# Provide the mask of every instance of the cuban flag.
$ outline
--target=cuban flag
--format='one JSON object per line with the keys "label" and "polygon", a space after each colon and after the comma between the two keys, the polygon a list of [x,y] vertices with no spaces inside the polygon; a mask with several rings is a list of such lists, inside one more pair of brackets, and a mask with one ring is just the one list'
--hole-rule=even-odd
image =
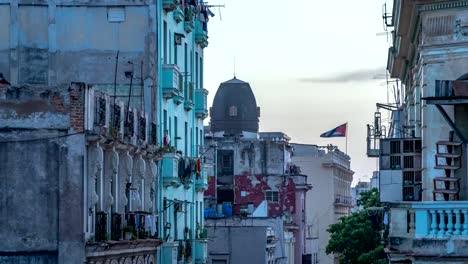
{"label": "cuban flag", "polygon": [[319,136],[322,137],[326,137],[324,138],[333,137],[346,137],[347,127],[347,123],[346,123],[324,133]]}

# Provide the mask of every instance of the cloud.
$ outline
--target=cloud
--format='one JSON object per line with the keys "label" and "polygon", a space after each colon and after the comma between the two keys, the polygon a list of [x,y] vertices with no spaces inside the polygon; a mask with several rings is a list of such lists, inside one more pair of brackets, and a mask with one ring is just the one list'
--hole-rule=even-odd
{"label": "cloud", "polygon": [[335,76],[321,77],[300,78],[299,80],[300,82],[321,83],[332,83],[355,82],[362,82],[371,80],[376,79],[385,79],[386,69],[381,67],[377,68],[371,69],[363,69],[347,72],[336,74]]}

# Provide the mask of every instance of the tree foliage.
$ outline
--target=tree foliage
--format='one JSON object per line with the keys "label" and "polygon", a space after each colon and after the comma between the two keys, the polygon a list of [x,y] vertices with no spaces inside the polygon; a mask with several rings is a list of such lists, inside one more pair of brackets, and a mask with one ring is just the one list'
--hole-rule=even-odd
{"label": "tree foliage", "polygon": [[326,254],[336,253],[339,257],[340,263],[345,264],[360,263],[364,264],[379,263],[386,263],[383,247],[380,242],[380,216],[369,211],[365,211],[368,207],[380,207],[379,194],[378,190],[374,188],[368,191],[361,193],[361,197],[356,204],[363,206],[364,210],[352,214],[341,218],[337,223],[330,225],[327,230],[330,234],[330,239],[326,248]]}
{"label": "tree foliage", "polygon": [[379,192],[377,188],[373,188],[368,191],[365,191],[360,193],[360,197],[357,201],[357,205],[359,206],[363,206],[364,210],[370,207],[380,207],[381,205],[380,199]]}

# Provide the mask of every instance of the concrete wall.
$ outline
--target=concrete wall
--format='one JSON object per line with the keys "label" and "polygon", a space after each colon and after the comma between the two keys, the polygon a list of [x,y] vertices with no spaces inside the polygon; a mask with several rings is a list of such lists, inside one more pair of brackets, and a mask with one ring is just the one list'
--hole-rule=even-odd
{"label": "concrete wall", "polygon": [[[209,254],[209,263],[213,260],[218,258],[215,257],[217,253],[229,252],[229,263],[265,263],[266,256],[265,252],[266,244],[266,227],[217,227],[215,228],[208,228],[208,236],[216,239],[217,243],[212,243],[210,239],[208,244]],[[245,245],[248,240],[249,245],[247,248]]]}
{"label": "concrete wall", "polygon": [[[465,10],[459,9],[445,9],[447,10],[429,11],[421,13],[421,17],[424,28],[421,34],[422,44],[419,51],[421,56],[417,63],[421,65],[421,97],[435,96],[435,80],[456,80],[468,73],[468,48],[465,47],[468,42],[468,36],[456,32],[455,22],[459,20],[463,31],[468,23],[468,14]],[[422,137],[422,172],[423,188],[427,190],[423,194],[423,200],[432,200],[432,192],[433,186],[432,179],[442,175],[443,171],[434,169],[435,164],[434,157],[436,153],[436,142],[442,140],[448,140],[449,132],[451,129],[434,105],[427,105],[423,100],[421,112],[422,127],[421,131]],[[456,176],[462,178],[462,187],[463,191],[459,194],[461,199],[468,198],[466,176],[466,167],[465,169],[457,171]],[[452,119],[456,118],[453,106],[444,106],[447,112]],[[436,21],[451,21],[454,23],[439,23]],[[462,116],[458,119],[464,119]],[[462,122],[459,122],[463,127]]]}
{"label": "concrete wall", "polygon": [[135,63],[136,67],[136,73],[140,73],[140,61],[144,61],[144,79],[152,77],[149,56],[155,56],[155,41],[151,23],[155,22],[150,11],[149,3],[142,1],[138,1],[131,4],[125,3],[118,7],[125,13],[122,22],[112,22],[107,14],[116,9],[103,3],[96,4],[76,2],[39,2],[34,5],[29,5],[24,1],[8,1],[0,4],[0,22],[4,25],[9,25],[0,30],[0,53],[1,59],[0,70],[12,84],[66,84],[73,81],[79,81],[97,84],[109,84],[114,82],[115,58],[119,50],[118,84],[128,82],[124,75],[124,70],[131,70],[128,61]]}
{"label": "concrete wall", "polygon": [[[337,164],[347,165],[349,170],[349,161],[344,160],[340,157],[335,157],[336,153],[318,149],[316,145],[292,144],[294,151],[292,162],[300,167],[302,172],[307,175],[307,183],[312,185],[312,189],[306,193],[306,207],[305,211],[306,215],[306,240],[313,240],[318,238],[318,249],[314,247],[317,243],[306,243],[313,248],[305,250],[311,254],[318,253],[318,257],[319,263],[334,263],[334,256],[325,254],[325,249],[329,239],[329,233],[326,231],[329,225],[335,223],[339,217],[349,214],[350,206],[338,206],[334,204],[335,200],[335,194],[345,195],[347,191],[350,196],[350,186],[351,182],[349,178],[335,174],[337,167],[329,167],[323,166],[324,162],[334,161]],[[343,186],[338,186],[336,184],[339,179]]]}
{"label": "concrete wall", "polygon": [[[42,87],[23,87],[0,90],[5,96],[0,102],[0,160],[2,161],[0,193],[0,242],[1,251],[8,252],[9,256],[3,257],[0,260],[15,263],[69,263],[80,263],[84,262],[83,219],[75,216],[83,211],[83,185],[82,178],[83,172],[84,136],[70,121],[70,112],[76,102],[65,89],[51,89]],[[81,92],[80,87],[73,87],[72,91]]]}
{"label": "concrete wall", "polygon": [[245,218],[243,219],[236,218],[232,219],[207,220],[206,224],[208,232],[208,263],[212,263],[213,260],[227,260],[227,263],[266,263],[267,251],[266,253],[267,239],[267,228],[273,230],[277,241],[274,243],[275,247],[275,253],[274,257],[278,262],[274,263],[286,263],[285,257],[287,256],[286,248],[284,248],[285,238],[285,231],[283,231],[283,223],[281,218]]}

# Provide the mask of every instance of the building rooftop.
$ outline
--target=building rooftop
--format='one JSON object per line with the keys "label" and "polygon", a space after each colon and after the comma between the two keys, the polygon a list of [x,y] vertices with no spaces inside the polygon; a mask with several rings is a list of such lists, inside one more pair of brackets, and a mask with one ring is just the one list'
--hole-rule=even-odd
{"label": "building rooftop", "polygon": [[211,121],[211,132],[219,132],[224,131],[224,134],[233,135],[240,135],[244,131],[257,133],[259,128],[259,122],[260,110],[257,106],[255,97],[249,83],[243,81],[235,78],[222,83],[221,83],[216,93],[210,113]]}

